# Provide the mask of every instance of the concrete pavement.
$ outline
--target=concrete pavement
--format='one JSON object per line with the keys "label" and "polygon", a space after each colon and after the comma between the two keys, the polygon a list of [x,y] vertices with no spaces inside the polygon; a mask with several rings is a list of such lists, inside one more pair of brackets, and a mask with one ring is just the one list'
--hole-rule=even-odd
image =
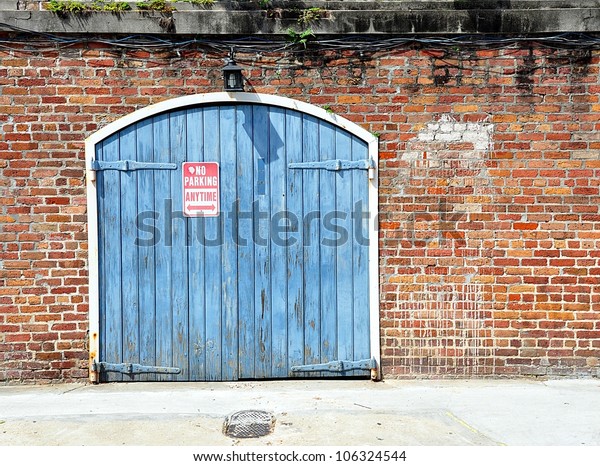
{"label": "concrete pavement", "polygon": [[[351,380],[212,383],[133,383],[94,385],[8,386],[0,387],[0,445],[305,445],[441,445],[557,445],[561,446],[600,445],[600,379],[535,381],[536,380],[387,380],[379,383]],[[276,419],[273,434],[253,439],[236,439],[225,436],[222,432],[224,420],[230,413],[249,409],[272,411]]]}

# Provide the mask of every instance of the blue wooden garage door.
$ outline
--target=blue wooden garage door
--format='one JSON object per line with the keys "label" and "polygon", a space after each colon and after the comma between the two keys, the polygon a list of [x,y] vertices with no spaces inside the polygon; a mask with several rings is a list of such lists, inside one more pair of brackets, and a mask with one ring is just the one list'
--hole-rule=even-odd
{"label": "blue wooden garage door", "polygon": [[[155,116],[124,129],[96,145],[95,164],[98,194],[100,306],[100,362],[102,381],[137,380],[228,380],[340,375],[369,375],[366,371],[310,372],[311,365],[343,360],[356,361],[370,359],[368,263],[367,178],[368,145],[344,130],[300,112],[264,105],[216,105],[189,108]],[[189,218],[182,214],[182,163],[197,161],[219,162],[221,214],[217,217]]]}

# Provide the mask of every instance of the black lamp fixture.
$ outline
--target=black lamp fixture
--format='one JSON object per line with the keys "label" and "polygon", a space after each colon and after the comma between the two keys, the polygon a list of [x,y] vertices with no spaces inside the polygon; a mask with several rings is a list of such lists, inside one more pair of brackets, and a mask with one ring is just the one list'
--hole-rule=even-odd
{"label": "black lamp fixture", "polygon": [[232,47],[229,57],[226,62],[223,68],[223,72],[224,86],[225,91],[231,92],[244,91],[243,77],[242,72],[242,68],[235,63],[234,56],[234,52]]}

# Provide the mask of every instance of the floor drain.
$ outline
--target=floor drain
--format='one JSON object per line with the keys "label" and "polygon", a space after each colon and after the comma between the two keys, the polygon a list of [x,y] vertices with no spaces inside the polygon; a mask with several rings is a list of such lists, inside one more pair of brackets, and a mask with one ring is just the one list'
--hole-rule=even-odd
{"label": "floor drain", "polygon": [[224,424],[224,434],[230,437],[241,438],[255,438],[269,435],[274,429],[275,419],[271,413],[265,411],[251,410],[245,410],[231,414],[226,420]]}

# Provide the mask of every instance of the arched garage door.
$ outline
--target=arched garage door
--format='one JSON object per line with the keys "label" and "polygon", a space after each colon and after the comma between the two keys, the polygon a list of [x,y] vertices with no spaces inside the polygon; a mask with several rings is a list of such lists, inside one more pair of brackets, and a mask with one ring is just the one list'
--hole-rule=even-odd
{"label": "arched garage door", "polygon": [[337,121],[309,105],[310,113],[295,108],[288,99],[222,94],[177,100],[177,104],[148,110],[98,134],[88,142],[91,232],[92,301],[90,354],[91,378],[98,381],[165,380],[229,380],[341,375],[345,376],[370,375],[379,358],[373,307],[378,289],[373,287],[373,225],[374,143],[344,120]]}

